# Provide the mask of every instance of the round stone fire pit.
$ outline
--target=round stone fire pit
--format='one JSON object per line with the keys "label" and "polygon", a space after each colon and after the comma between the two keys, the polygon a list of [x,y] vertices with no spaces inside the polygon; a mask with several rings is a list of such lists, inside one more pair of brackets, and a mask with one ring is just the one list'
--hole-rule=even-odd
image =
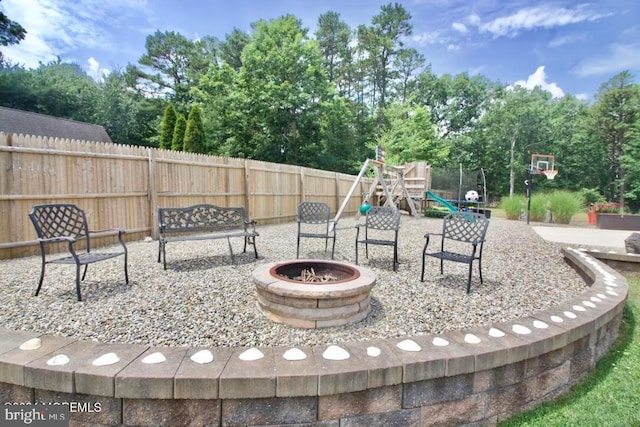
{"label": "round stone fire pit", "polygon": [[370,292],[375,284],[375,275],[372,270],[362,267],[334,261],[306,259],[265,264],[255,269],[253,273],[253,282],[256,287],[258,308],[272,321],[302,328],[319,328],[337,326],[356,322],[365,319],[370,309]]}

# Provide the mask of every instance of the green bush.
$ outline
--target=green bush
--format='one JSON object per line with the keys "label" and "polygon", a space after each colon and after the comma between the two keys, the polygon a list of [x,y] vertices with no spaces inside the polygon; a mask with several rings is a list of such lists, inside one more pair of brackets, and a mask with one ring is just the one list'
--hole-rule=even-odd
{"label": "green bush", "polygon": [[573,216],[580,211],[580,196],[575,193],[564,191],[554,191],[549,197],[551,212],[555,222],[562,224],[568,224]]}
{"label": "green bush", "polygon": [[549,199],[547,194],[533,194],[531,198],[530,211],[530,221],[542,222],[544,221],[546,212],[547,212]]}
{"label": "green bush", "polygon": [[605,199],[596,188],[583,188],[579,193],[581,200],[583,208],[588,208],[593,205],[605,202]]}
{"label": "green bush", "polygon": [[520,218],[521,211],[526,208],[526,198],[522,195],[514,195],[514,196],[502,198],[500,204],[500,208],[504,210],[507,218],[508,219],[516,220]]}

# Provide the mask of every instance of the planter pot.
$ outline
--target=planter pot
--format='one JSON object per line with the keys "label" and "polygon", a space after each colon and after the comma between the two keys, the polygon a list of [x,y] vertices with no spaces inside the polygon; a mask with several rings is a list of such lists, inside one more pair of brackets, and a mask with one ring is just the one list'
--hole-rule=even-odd
{"label": "planter pot", "polygon": [[587,212],[588,220],[588,224],[591,225],[597,225],[597,213],[594,211],[589,211]]}
{"label": "planter pot", "polygon": [[625,230],[640,231],[640,215],[631,215],[609,214],[598,213],[597,216],[597,227],[603,229],[610,229]]}

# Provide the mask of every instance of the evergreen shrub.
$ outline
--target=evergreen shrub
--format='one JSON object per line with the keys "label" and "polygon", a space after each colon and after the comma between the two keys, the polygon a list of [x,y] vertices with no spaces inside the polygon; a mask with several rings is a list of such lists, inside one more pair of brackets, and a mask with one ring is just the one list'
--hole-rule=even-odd
{"label": "evergreen shrub", "polygon": [[552,193],[549,196],[551,212],[555,222],[562,224],[568,224],[573,216],[580,211],[581,198],[578,194],[571,192],[559,190]]}
{"label": "evergreen shrub", "polygon": [[507,218],[513,220],[518,220],[522,211],[526,208],[526,199],[524,195],[515,195],[508,197],[504,197],[501,199],[499,207],[504,210]]}

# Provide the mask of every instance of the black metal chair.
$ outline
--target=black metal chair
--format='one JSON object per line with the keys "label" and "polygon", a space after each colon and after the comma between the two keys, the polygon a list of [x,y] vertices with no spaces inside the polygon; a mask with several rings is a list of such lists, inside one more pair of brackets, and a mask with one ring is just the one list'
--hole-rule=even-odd
{"label": "black metal chair", "polygon": [[[356,264],[358,264],[358,243],[365,243],[366,258],[368,258],[368,245],[374,245],[393,246],[393,271],[397,271],[398,257],[397,244],[400,225],[400,212],[394,207],[372,207],[367,211],[364,225],[360,224],[356,225]],[[364,237],[360,239],[360,228],[364,226]]]}
{"label": "black metal chair", "polygon": [[334,259],[336,235],[335,224],[330,218],[330,208],[327,204],[319,202],[303,202],[298,205],[297,212],[297,224],[298,228],[297,241],[297,253],[296,258],[299,258],[300,242],[301,238],[318,238],[325,239],[325,251],[327,250],[329,238],[333,240],[332,246],[331,259]]}
{"label": "black metal chair", "polygon": [[[467,263],[469,266],[467,288],[469,294],[472,275],[473,262],[477,259],[481,285],[483,281],[482,274],[482,253],[487,229],[490,221],[482,214],[466,212],[452,212],[443,219],[443,224],[442,233],[429,233],[425,234],[426,242],[423,251],[421,281],[424,281],[425,260],[427,255],[435,258],[440,259],[440,273],[443,274],[443,264],[445,260],[462,263]],[[471,244],[470,250],[466,253],[455,252],[445,250],[445,240],[456,241]],[[427,249],[432,235],[441,236],[441,245],[439,251],[428,253]]]}
{"label": "black metal chair", "polygon": [[[46,264],[76,264],[76,288],[78,301],[82,301],[80,285],[80,281],[85,279],[89,264],[106,260],[123,255],[124,259],[124,270],[126,283],[129,283],[127,264],[127,250],[123,238],[125,231],[121,229],[113,229],[89,231],[86,216],[83,210],[72,204],[47,204],[34,206],[28,214],[36,230],[41,251],[42,264],[39,282],[35,295],[39,294],[44,278]],[[101,253],[91,252],[90,238],[98,234],[102,237],[116,234],[124,251],[118,252],[111,252]],[[70,256],[46,260],[45,244],[67,242]],[[85,249],[76,250],[76,243],[85,241]],[[84,271],[80,279],[80,267],[84,265]]]}

